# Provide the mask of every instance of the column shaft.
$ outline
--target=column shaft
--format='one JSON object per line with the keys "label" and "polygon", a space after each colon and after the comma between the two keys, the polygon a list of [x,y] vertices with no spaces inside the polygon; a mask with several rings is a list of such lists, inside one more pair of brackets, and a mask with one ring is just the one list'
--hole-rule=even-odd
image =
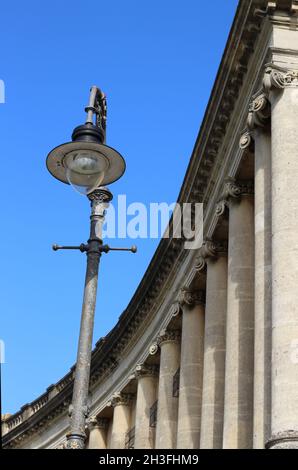
{"label": "column shaft", "polygon": [[103,418],[99,418],[99,419],[91,423],[89,426],[90,431],[89,432],[88,449],[106,449],[107,447],[107,428],[108,422],[107,420]]}
{"label": "column shaft", "polygon": [[298,299],[298,264],[297,260],[298,246],[298,160],[297,156],[298,148],[297,118],[298,114],[298,87],[286,87],[283,91],[279,90],[271,93],[272,117],[272,351],[272,433],[270,447],[279,448],[298,448]]}
{"label": "column shaft", "polygon": [[137,398],[136,407],[135,432],[135,449],[153,449],[154,445],[155,429],[150,427],[150,411],[151,407],[155,402],[157,398],[157,387],[158,377],[153,375],[145,375],[138,378]]}
{"label": "column shaft", "polygon": [[189,307],[185,304],[183,308],[181,350],[180,382],[177,442],[177,448],[182,449],[199,449],[201,416],[202,389],[203,369],[204,341],[204,311],[205,309],[203,303]]}
{"label": "column shaft", "polygon": [[111,437],[111,449],[125,449],[125,441],[127,432],[130,430],[131,424],[131,398],[127,396],[123,398],[120,395],[112,399],[112,405],[114,408]]}
{"label": "column shaft", "polygon": [[223,431],[224,402],[225,364],[225,359],[227,296],[227,256],[222,256],[215,260],[212,259],[208,260],[207,271],[206,307],[205,320],[204,361],[203,394],[200,449],[222,449]]}
{"label": "column shaft", "polygon": [[177,339],[173,340],[162,340],[160,346],[161,350],[160,357],[160,370],[159,377],[158,400],[158,408],[156,432],[156,449],[172,449],[176,448],[177,427],[178,409],[178,398],[173,396],[173,378],[180,364],[180,343]]}
{"label": "column shaft", "polygon": [[271,275],[272,268],[271,263],[271,138],[270,133],[262,129],[255,129],[255,136],[255,343],[254,366],[254,409],[253,432],[253,448],[258,449],[264,449],[267,440],[270,432],[271,388]]}
{"label": "column shaft", "polygon": [[240,200],[230,199],[229,224],[228,275],[227,320],[226,355],[224,421],[223,448],[228,449],[239,449],[252,448],[253,424],[253,377],[254,355],[254,209],[252,196],[243,196]]}

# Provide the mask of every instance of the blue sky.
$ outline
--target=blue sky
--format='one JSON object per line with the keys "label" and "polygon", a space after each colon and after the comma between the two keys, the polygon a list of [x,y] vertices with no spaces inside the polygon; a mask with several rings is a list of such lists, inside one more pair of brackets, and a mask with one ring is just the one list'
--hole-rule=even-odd
{"label": "blue sky", "polygon": [[[1,219],[1,258],[0,335],[6,346],[6,360],[2,372],[3,412],[12,413],[44,392],[47,387],[61,378],[75,362],[86,258],[78,252],[52,252],[51,243],[78,244],[88,239],[89,205],[87,199],[50,177],[45,166],[46,155],[53,147],[69,140],[73,128],[84,121],[84,107],[87,103],[90,86],[96,84],[106,92],[108,101],[108,122],[107,143],[125,155],[127,170],[122,179],[110,187],[114,195],[126,194],[128,202],[174,202],[178,195],[211,91],[237,5],[237,0],[204,2],[200,0],[132,0],[86,1],[78,0],[28,1],[6,2],[1,7],[1,58],[0,79],[5,81],[6,103],[0,105],[0,150],[2,174]],[[137,255],[125,253],[111,253],[102,257],[94,337],[94,343],[111,329],[126,306],[138,285],[158,244],[158,240],[136,240],[139,250]],[[112,240],[111,245],[132,245],[132,240]]]}

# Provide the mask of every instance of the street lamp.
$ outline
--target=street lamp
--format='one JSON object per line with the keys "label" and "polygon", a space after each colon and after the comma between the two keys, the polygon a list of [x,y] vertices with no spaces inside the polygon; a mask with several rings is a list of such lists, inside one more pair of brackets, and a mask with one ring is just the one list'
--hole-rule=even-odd
{"label": "street lamp", "polygon": [[70,249],[79,250],[87,253],[87,264],[78,348],[73,390],[72,403],[69,410],[70,420],[70,431],[67,437],[67,448],[76,449],[84,449],[86,437],[85,431],[86,421],[88,414],[88,397],[90,373],[94,318],[97,290],[99,263],[101,254],[111,251],[130,251],[134,253],[137,251],[136,247],[126,248],[112,248],[107,245],[103,245],[102,236],[102,228],[107,207],[113,196],[105,185],[112,183],[121,177],[125,170],[125,162],[122,156],[115,150],[105,144],[106,116],[106,97],[97,87],[92,87],[88,106],[86,107],[87,117],[85,124],[75,128],[72,135],[72,142],[63,144],[53,149],[49,154],[46,162],[49,172],[57,179],[67,184],[71,184],[80,193],[86,195],[91,202],[91,212],[90,237],[87,243],[79,246],[63,246],[53,245],[53,250]]}

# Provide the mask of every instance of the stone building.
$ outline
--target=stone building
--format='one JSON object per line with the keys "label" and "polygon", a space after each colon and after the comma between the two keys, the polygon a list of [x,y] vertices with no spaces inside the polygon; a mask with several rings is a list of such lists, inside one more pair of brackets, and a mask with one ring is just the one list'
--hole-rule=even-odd
{"label": "stone building", "polygon": [[[204,202],[204,246],[198,251],[184,249],[183,240],[163,238],[133,298],[111,332],[97,343],[93,352],[90,388],[90,415],[88,419],[88,448],[178,448],[182,449],[241,448],[298,448],[298,125],[298,0],[241,0],[235,18],[218,74],[179,197],[179,202]],[[74,367],[68,374],[36,400],[5,420],[3,427],[5,448],[62,448],[68,428],[68,409],[72,392]]]}

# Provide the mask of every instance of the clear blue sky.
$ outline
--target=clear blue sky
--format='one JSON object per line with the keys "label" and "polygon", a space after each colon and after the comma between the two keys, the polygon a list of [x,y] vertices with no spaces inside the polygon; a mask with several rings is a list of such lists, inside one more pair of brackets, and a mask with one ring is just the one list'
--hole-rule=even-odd
{"label": "clear blue sky", "polygon": [[[0,77],[6,84],[6,104],[0,104],[0,153],[2,162],[1,233],[1,293],[0,300],[1,322],[0,336],[6,343],[6,363],[3,367],[3,411],[12,413],[44,392],[47,387],[61,378],[75,362],[86,257],[78,252],[51,252],[52,242],[78,244],[88,239],[89,204],[87,200],[49,175],[45,165],[46,154],[55,146],[69,140],[72,129],[83,121],[90,85],[97,84],[108,96],[108,127],[107,142],[125,156],[127,164],[126,175],[111,187],[114,194],[126,194],[128,202],[174,202],[177,198],[218,68],[237,5],[237,0],[204,2],[200,0],[113,0],[105,1],[53,0],[44,2],[29,0],[25,2],[4,2],[1,7],[1,60]],[[138,285],[158,244],[157,240],[137,240],[139,254],[113,253],[102,257],[99,294],[96,315],[94,343],[111,329],[126,306]],[[115,240],[110,244],[131,245],[131,240]]]}

